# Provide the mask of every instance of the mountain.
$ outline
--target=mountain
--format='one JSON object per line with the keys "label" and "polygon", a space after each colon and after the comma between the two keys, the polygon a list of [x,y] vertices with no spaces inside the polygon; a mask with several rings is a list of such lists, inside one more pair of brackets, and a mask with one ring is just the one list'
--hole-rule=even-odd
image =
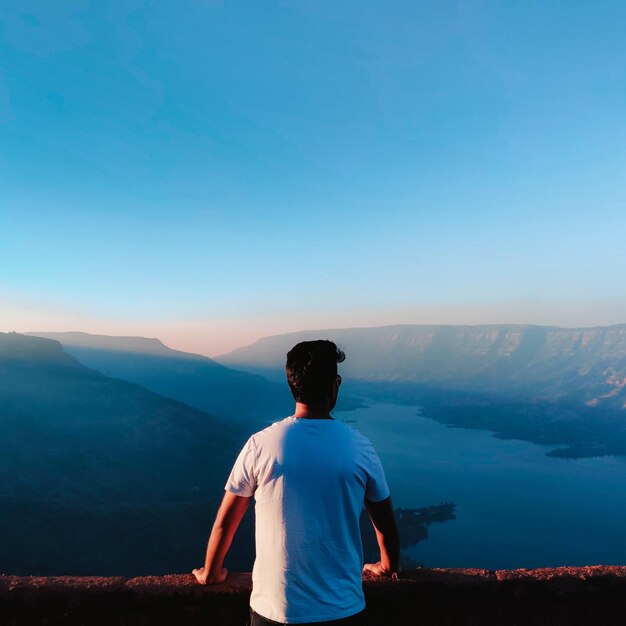
{"label": "mountain", "polygon": [[[52,333],[34,332],[27,335],[49,338],[61,343],[65,351],[83,364],[109,376],[136,383],[165,396],[184,402],[201,410],[222,416],[250,431],[263,427],[268,423],[289,415],[293,410],[293,399],[285,380],[283,353],[279,374],[271,381],[260,375],[229,368],[205,356],[171,349],[163,344],[160,340],[151,338],[98,335],[76,332]],[[341,408],[347,410],[363,405],[357,398],[344,395],[341,400]]]}
{"label": "mountain", "polygon": [[198,409],[223,416],[234,422],[254,428],[290,414],[293,402],[288,387],[283,383],[271,382],[261,377],[224,366],[205,356],[175,350],[166,346],[158,339],[138,337],[121,337],[72,332],[55,333],[35,332],[28,335],[57,340],[66,352],[88,367],[93,368],[108,376],[136,383],[162,395],[184,402]]}
{"label": "mountain", "polygon": [[210,525],[212,512],[221,497],[228,472],[246,434],[225,421],[131,383],[113,379],[84,366],[64,351],[58,342],[42,338],[0,333],[0,535],[3,547],[0,553],[0,571],[29,574],[73,573],[126,574],[166,572],[177,568],[185,572],[201,558]]}
{"label": "mountain", "polygon": [[626,325],[569,329],[555,327],[500,325],[470,326],[441,326],[406,325],[381,327],[299,332],[265,338],[218,358],[221,363],[271,376],[279,367],[286,351],[300,341],[321,338],[332,339],[346,351],[347,359],[341,367],[345,377],[370,382],[410,383],[449,389],[480,392],[513,393],[517,396],[556,398],[566,396],[583,404],[614,409],[626,409]]}
{"label": "mountain", "polygon": [[561,446],[550,453],[559,456],[592,456],[608,454],[626,454],[626,325],[569,329],[549,326],[499,325],[464,326],[402,325],[395,326],[299,332],[265,338],[218,358],[220,363],[272,377],[276,375],[283,354],[299,341],[323,338],[333,340],[346,351],[346,360],[340,368],[349,391],[370,397],[420,404],[428,416],[451,425],[488,429],[502,437],[516,438]]}
{"label": "mountain", "polygon": [[[80,363],[55,340],[12,333],[0,335],[0,572],[21,575],[155,575],[174,571],[187,572],[202,563],[206,542],[229,470],[250,429],[155,393],[133,383],[109,377]],[[426,525],[454,518],[451,504],[397,513],[406,521],[406,546],[427,537]],[[251,569],[253,558],[253,515],[246,515],[228,554],[226,565],[242,572]],[[142,356],[171,359],[171,351],[156,340],[100,338],[101,345],[118,347],[120,363],[135,349]],[[179,357],[193,362],[193,354]]]}

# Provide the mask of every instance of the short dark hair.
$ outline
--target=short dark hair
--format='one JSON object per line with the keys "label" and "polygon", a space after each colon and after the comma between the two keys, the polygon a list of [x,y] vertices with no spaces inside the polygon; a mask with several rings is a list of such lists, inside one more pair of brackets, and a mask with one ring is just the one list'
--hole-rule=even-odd
{"label": "short dark hair", "polygon": [[324,401],[337,377],[337,363],[345,361],[345,353],[329,340],[315,340],[300,342],[287,353],[286,370],[288,383],[294,398],[298,402],[314,406],[319,405]]}

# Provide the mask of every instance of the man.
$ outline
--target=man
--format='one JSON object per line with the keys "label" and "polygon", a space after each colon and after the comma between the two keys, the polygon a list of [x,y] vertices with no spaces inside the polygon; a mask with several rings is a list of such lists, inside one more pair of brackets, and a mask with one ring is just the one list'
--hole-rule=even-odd
{"label": "man", "polygon": [[[250,626],[319,623],[347,626],[360,624],[365,606],[361,576],[362,570],[377,575],[395,575],[398,570],[399,541],[388,489],[383,470],[372,445],[364,436],[342,422],[334,420],[330,414],[335,405],[341,381],[336,365],[346,357],[332,341],[319,340],[299,343],[287,354],[287,379],[296,403],[294,414],[253,435],[239,454],[226,485],[226,492],[209,539],[204,567],[192,571],[201,584],[219,584],[228,577],[222,563],[236,530],[253,496],[256,501],[256,558],[253,570],[253,588],[250,600]],[[359,518],[364,503],[374,525],[381,555],[379,563],[363,565]]]}

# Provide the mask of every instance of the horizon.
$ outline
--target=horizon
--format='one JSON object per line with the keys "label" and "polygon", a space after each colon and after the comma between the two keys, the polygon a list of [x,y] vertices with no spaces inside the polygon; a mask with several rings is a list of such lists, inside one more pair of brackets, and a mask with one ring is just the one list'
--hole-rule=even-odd
{"label": "horizon", "polygon": [[508,7],[452,2],[396,3],[392,8],[373,1],[320,5],[285,2],[222,6],[185,2],[164,6],[14,4],[4,8],[0,45],[3,60],[0,93],[0,328],[17,331],[68,332],[158,337],[173,348],[215,357],[266,336],[301,330],[412,324],[529,324],[579,327],[619,324],[626,320],[626,296],[619,288],[626,263],[626,196],[622,182],[626,165],[626,90],[624,86],[626,4],[610,1],[594,7],[532,2]]}
{"label": "horizon", "polygon": [[117,335],[73,330],[65,331],[33,330],[21,332],[15,331],[0,331],[8,333],[14,332],[28,336],[37,336],[49,334],[65,334],[84,335],[90,337],[107,337],[119,339],[143,339],[149,341],[157,341],[166,348],[197,355],[213,359],[225,356],[238,349],[248,347],[264,339],[288,335],[308,334],[314,332],[328,332],[332,333],[349,330],[368,329],[378,329],[415,326],[422,327],[473,327],[490,326],[519,327],[523,328],[530,327],[542,327],[563,330],[586,330],[600,328],[610,328],[622,326],[626,326],[626,321],[612,324],[585,326],[567,326],[551,324],[517,323],[495,323],[455,324],[435,323],[431,324],[421,323],[404,323],[363,326],[353,326],[318,328],[303,328],[298,330],[281,333],[263,335],[247,343],[236,345],[231,350],[213,354],[207,354],[190,349],[185,349],[181,346],[173,345],[161,337],[155,336],[133,335]]}

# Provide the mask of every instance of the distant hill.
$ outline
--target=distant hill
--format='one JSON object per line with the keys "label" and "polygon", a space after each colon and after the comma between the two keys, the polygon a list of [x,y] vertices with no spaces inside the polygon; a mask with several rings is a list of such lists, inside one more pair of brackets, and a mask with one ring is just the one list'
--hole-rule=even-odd
{"label": "distant hill", "polygon": [[435,387],[466,391],[510,393],[524,397],[570,398],[582,404],[613,409],[624,409],[626,401],[626,325],[569,329],[555,327],[503,325],[459,326],[404,325],[370,328],[360,328],[301,332],[263,338],[255,343],[217,358],[220,363],[250,371],[262,372],[269,376],[279,368],[283,354],[299,341],[321,338],[331,339],[341,345],[347,353],[347,359],[341,367],[346,377],[371,382],[411,383]]}
{"label": "distant hill", "polygon": [[215,506],[223,493],[223,486],[238,449],[248,433],[238,431],[225,421],[131,383],[113,379],[80,364],[55,341],[12,333],[0,336],[0,573],[89,573],[124,574],[187,570],[201,559]]}
{"label": "distant hill", "polygon": [[86,366],[96,369],[105,375],[136,383],[165,396],[184,402],[201,410],[220,415],[253,428],[289,415],[293,408],[293,401],[286,383],[271,382],[261,377],[224,366],[205,356],[175,350],[166,346],[158,339],[138,337],[125,337],[98,335],[76,332],[53,333],[35,332],[28,335],[52,339],[61,343],[65,351]]}
{"label": "distant hill", "polygon": [[365,396],[422,404],[427,415],[447,424],[491,430],[500,436],[564,446],[551,453],[560,456],[589,456],[609,454],[626,454],[626,325],[568,329],[558,327],[510,325],[456,326],[403,325],[395,326],[299,332],[265,338],[218,358],[220,363],[272,377],[276,375],[283,354],[299,341],[323,338],[335,341],[345,350],[347,357],[341,369],[348,390]]}
{"label": "distant hill", "polygon": [[[34,332],[27,335],[49,338],[61,343],[65,351],[83,364],[109,376],[136,383],[165,396],[187,403],[201,410],[222,416],[248,430],[254,430],[291,414],[293,410],[293,399],[285,380],[284,365],[285,353],[281,357],[280,370],[272,382],[261,375],[237,370],[220,364],[206,356],[175,350],[164,345],[160,340],[152,338],[97,335],[78,332],[50,333]],[[345,395],[341,399],[341,408],[346,410],[363,405],[358,399]]]}

